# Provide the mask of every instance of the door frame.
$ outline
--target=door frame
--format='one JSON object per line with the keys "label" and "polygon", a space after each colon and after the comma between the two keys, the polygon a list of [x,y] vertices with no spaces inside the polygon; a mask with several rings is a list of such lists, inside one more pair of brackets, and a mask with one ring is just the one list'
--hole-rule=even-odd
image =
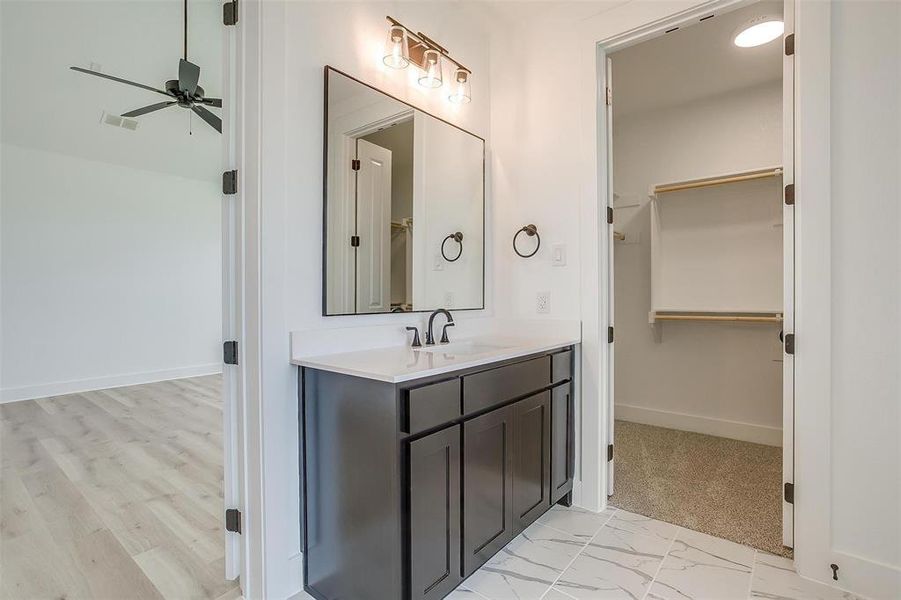
{"label": "door frame", "polygon": [[[865,560],[833,548],[831,534],[831,377],[831,255],[821,249],[831,247],[832,216],[830,179],[822,175],[830,171],[831,7],[828,2],[799,1],[794,3],[794,91],[795,277],[794,332],[797,337],[794,359],[794,563],[799,575],[828,584],[834,584],[829,564],[839,558],[847,568],[843,587],[859,590],[888,589],[884,573]],[[606,188],[606,149],[601,118],[603,101],[603,58],[605,50],[635,43],[702,14],[751,3],[745,0],[675,0],[665,3],[627,3],[584,21],[580,33],[580,111],[583,133],[580,139],[583,179],[581,198],[583,267],[582,272],[583,339],[582,374],[581,480],[575,489],[577,505],[596,511],[606,508],[606,430],[609,396],[604,385],[609,373],[600,366],[609,364],[606,337],[609,285],[600,267],[608,261],[607,238],[612,235],[600,217],[608,204]]]}
{"label": "door frame", "polygon": [[[605,101],[611,91],[615,96],[610,55],[615,52],[660,36],[673,27],[697,24],[699,18],[711,14],[728,12],[756,2],[756,0],[719,0],[665,20],[650,28],[642,28],[598,43],[597,80],[603,82],[602,97],[598,107],[598,144],[603,146],[604,162],[598,189],[604,189],[608,204],[598,208],[604,211],[613,209],[613,139],[612,104]],[[794,365],[792,355],[783,352],[782,419],[783,440],[782,475],[783,486],[794,483]],[[783,110],[783,140],[782,149],[783,185],[794,184],[794,141],[793,128],[794,88],[794,58],[782,52]],[[783,204],[783,296],[784,332],[794,332],[794,207]],[[613,443],[615,400],[614,396],[615,348],[615,342],[608,344],[605,365],[605,379],[607,444]],[[614,268],[613,223],[604,228],[606,239],[599,242],[606,247],[606,260],[600,263],[605,266],[607,295],[607,321],[612,328],[615,320],[614,299]],[[783,544],[791,548],[793,542],[793,505],[783,498],[781,509],[783,520]],[[786,27],[783,37],[794,32],[794,0],[784,0],[784,20]],[[614,462],[608,459],[606,467],[606,488],[608,496],[614,492]],[[791,87],[791,93],[785,93],[785,86]]]}

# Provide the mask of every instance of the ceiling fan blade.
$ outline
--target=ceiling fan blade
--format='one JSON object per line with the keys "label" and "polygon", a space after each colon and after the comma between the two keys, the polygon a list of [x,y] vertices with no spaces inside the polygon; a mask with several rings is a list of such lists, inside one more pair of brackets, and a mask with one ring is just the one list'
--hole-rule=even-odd
{"label": "ceiling fan blade", "polygon": [[145,85],[120,78],[95,71],[73,66],[69,69],[79,72],[96,76],[143,89],[165,95],[171,98],[171,95],[164,91]]}
{"label": "ceiling fan blade", "polygon": [[209,106],[220,108],[222,107],[222,100],[215,98],[204,98],[202,101],[203,104]]}
{"label": "ceiling fan blade", "polygon": [[147,106],[122,114],[121,117],[135,117],[147,114],[176,104],[178,102],[172,101],[167,102],[163,102]]}
{"label": "ceiling fan blade", "polygon": [[222,123],[221,119],[203,107],[196,105],[192,105],[192,110],[219,133],[222,133]]}
{"label": "ceiling fan blade", "polygon": [[200,67],[184,59],[179,59],[179,90],[193,96],[195,92],[199,81],[200,71]]}

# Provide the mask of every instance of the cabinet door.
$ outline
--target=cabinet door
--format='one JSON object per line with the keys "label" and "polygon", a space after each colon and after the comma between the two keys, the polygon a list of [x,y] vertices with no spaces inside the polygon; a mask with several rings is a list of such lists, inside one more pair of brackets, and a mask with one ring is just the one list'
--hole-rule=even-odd
{"label": "cabinet door", "polygon": [[513,410],[512,405],[493,411],[464,423],[463,479],[464,483],[464,523],[463,558],[464,578],[472,573],[511,540],[513,536],[512,483],[513,429]]}
{"label": "cabinet door", "polygon": [[411,593],[413,600],[445,598],[461,581],[460,558],[460,471],[460,426],[456,425],[432,434],[410,443],[410,560]]}
{"label": "cabinet door", "polygon": [[574,471],[574,403],[571,391],[571,384],[567,383],[553,388],[551,406],[551,465],[550,474],[551,504],[556,503],[572,490],[572,486]]}
{"label": "cabinet door", "polygon": [[551,393],[546,391],[513,404],[514,412],[514,469],[513,488],[514,534],[521,532],[550,507],[550,448],[551,426]]}

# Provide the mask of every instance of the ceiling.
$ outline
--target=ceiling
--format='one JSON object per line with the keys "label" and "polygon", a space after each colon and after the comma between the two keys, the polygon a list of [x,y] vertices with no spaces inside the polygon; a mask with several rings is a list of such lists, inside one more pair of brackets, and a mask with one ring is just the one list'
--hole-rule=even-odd
{"label": "ceiling", "polygon": [[[135,168],[212,181],[221,177],[221,136],[195,116],[191,120],[194,135],[189,135],[189,111],[174,107],[140,117],[136,132],[100,123],[102,111],[115,115],[165,100],[159,94],[68,70],[70,65],[91,68],[93,62],[104,73],[156,87],[177,76],[178,61],[182,52],[182,3],[178,0],[68,1],[1,0],[0,19],[2,118],[1,140],[5,143]],[[189,0],[189,59],[201,66],[200,84],[208,97],[221,97],[223,59],[221,6],[218,0]]]}
{"label": "ceiling", "polygon": [[782,45],[779,39],[755,48],[738,48],[731,41],[737,29],[754,17],[762,15],[782,15],[782,2],[760,2],[715,17],[625,49],[611,55],[613,63],[614,116],[644,112],[779,80],[782,74]]}

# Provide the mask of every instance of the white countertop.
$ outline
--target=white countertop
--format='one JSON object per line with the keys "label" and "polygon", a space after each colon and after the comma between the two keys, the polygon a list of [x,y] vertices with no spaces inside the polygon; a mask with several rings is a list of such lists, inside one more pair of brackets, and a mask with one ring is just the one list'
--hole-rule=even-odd
{"label": "white countertop", "polygon": [[545,333],[539,336],[515,337],[499,337],[494,335],[455,340],[447,346],[438,345],[427,348],[415,349],[408,346],[394,346],[341,353],[294,358],[291,362],[296,365],[393,383],[403,382],[547,351],[579,343],[579,337],[564,333],[557,335]]}

